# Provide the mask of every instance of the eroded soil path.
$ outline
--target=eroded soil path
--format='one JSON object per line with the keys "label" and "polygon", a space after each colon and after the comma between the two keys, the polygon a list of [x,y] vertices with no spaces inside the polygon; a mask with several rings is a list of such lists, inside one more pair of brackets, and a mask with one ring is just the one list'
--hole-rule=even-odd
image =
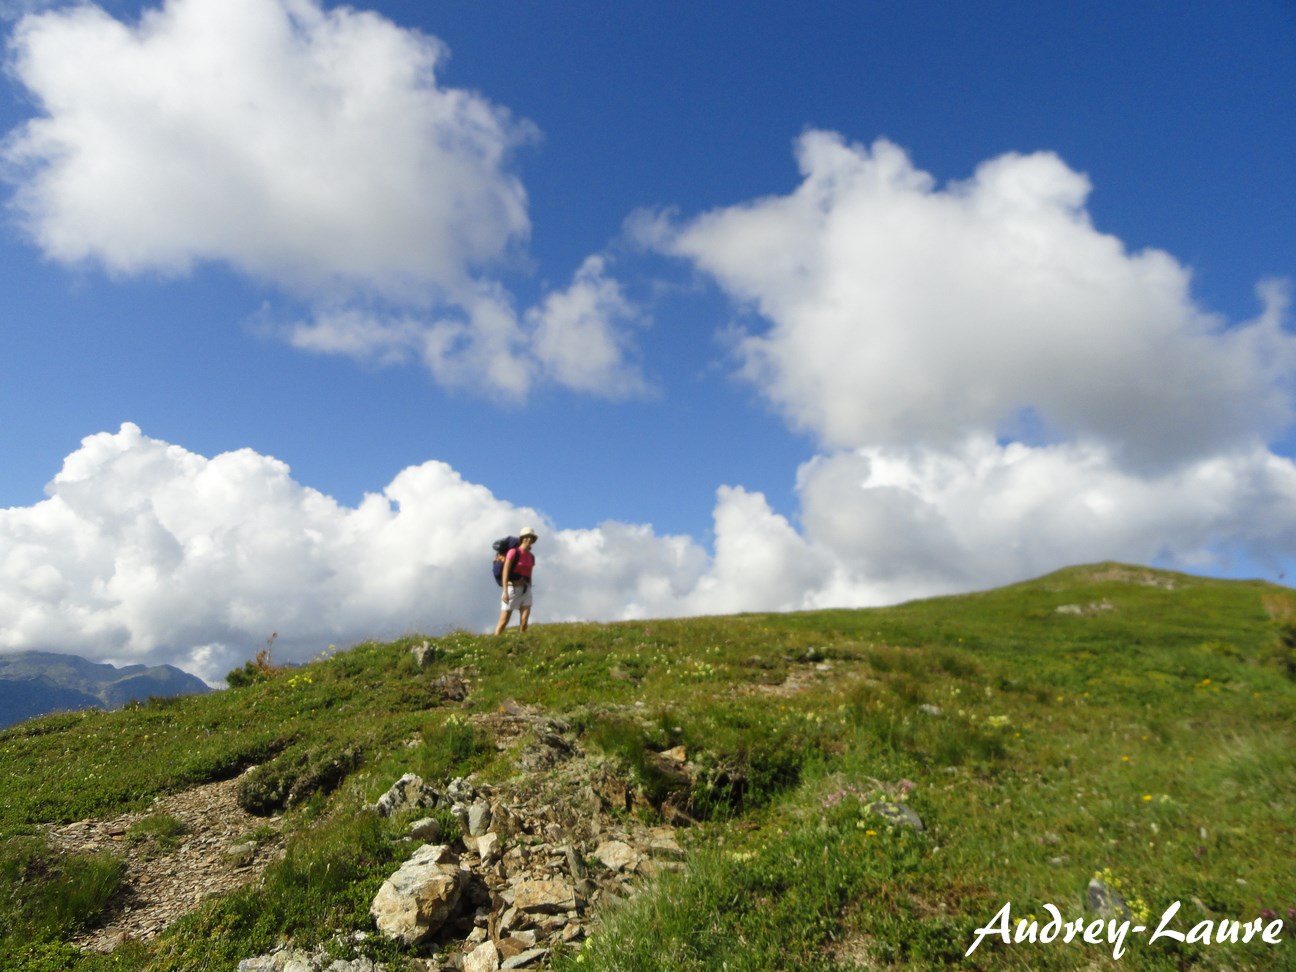
{"label": "eroded soil path", "polygon": [[[208,896],[227,892],[258,879],[267,864],[281,855],[280,820],[253,816],[237,805],[238,778],[205,785],[158,799],[150,809],[105,820],[89,820],[46,828],[52,844],[68,852],[110,851],[125,861],[124,891],[113,902],[101,925],[73,939],[74,945],[107,953],[126,940],[150,940]],[[169,842],[134,835],[132,828],[147,817],[170,818],[181,823],[183,831]]]}

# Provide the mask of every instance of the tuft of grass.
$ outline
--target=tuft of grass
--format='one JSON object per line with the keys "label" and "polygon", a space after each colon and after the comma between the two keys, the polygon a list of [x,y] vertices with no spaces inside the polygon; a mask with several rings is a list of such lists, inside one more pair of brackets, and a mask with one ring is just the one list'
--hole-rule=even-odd
{"label": "tuft of grass", "polygon": [[179,819],[167,814],[151,814],[134,823],[126,833],[127,840],[133,843],[150,842],[159,852],[166,852],[174,849],[180,845],[180,838],[188,833],[187,825]]}
{"label": "tuft of grass", "polygon": [[369,775],[374,780],[376,792],[370,794],[376,799],[390,783],[406,773],[415,773],[432,785],[443,785],[456,776],[464,776],[487,765],[496,752],[493,744],[483,732],[456,712],[447,716],[439,715],[425,721],[409,744],[389,754],[375,765]]}
{"label": "tuft of grass", "polygon": [[105,852],[85,854],[58,854],[38,838],[15,837],[0,843],[0,954],[13,953],[22,945],[48,942],[86,927],[102,913],[109,901],[121,887],[125,867],[119,858]]}

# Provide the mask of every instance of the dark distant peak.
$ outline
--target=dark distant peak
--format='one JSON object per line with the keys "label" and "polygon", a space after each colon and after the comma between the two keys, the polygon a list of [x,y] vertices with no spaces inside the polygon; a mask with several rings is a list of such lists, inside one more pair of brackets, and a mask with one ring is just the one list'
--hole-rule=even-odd
{"label": "dark distant peak", "polygon": [[44,651],[25,651],[0,655],[0,728],[49,712],[91,707],[116,708],[131,701],[141,701],[149,698],[206,693],[212,690],[200,679],[171,665],[148,667],[137,664],[122,667],[90,661],[75,655]]}

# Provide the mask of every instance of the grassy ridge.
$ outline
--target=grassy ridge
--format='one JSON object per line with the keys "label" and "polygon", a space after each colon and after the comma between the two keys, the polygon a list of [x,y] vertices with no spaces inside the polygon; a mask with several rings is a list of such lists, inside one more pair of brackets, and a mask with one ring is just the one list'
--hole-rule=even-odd
{"label": "grassy ridge", "polygon": [[[304,942],[368,926],[367,902],[404,852],[398,827],[356,811],[406,771],[439,781],[471,770],[500,781],[517,771],[468,719],[510,698],[558,713],[648,793],[662,785],[647,754],[683,744],[695,766],[689,866],[607,914],[586,947],[554,958],[561,970],[932,968],[1296,968],[1296,883],[1291,876],[1296,794],[1292,713],[1296,687],[1279,662],[1274,612],[1282,614],[1286,591],[1265,584],[1217,581],[1100,564],[989,592],[878,609],[628,623],[541,625],[501,640],[456,633],[432,640],[438,661],[420,673],[407,649],[423,638],[363,646],[214,695],[103,713],[48,717],[1,733],[0,969],[56,970],[228,968],[286,935]],[[41,850],[37,824],[144,809],[155,795],[234,775],[251,765],[244,799],[268,813],[287,808],[289,854],[258,886],[207,904],[157,941],[106,957],[82,956],[62,943],[113,891],[111,862],[66,860]],[[1130,937],[1119,963],[1107,945],[984,942],[966,957],[976,931],[1011,900],[1013,918],[1045,918],[1050,903],[1068,920],[1083,916],[1087,882],[1099,871],[1152,926],[1178,900],[1182,932],[1206,918],[1288,918],[1281,945],[1208,945]],[[903,798],[927,823],[925,833],[889,826],[869,805]],[[431,684],[437,674],[469,669],[474,689],[466,704],[445,702]],[[59,889],[79,867],[97,876],[99,894],[71,904]],[[400,952],[374,944],[376,957],[401,968]]]}

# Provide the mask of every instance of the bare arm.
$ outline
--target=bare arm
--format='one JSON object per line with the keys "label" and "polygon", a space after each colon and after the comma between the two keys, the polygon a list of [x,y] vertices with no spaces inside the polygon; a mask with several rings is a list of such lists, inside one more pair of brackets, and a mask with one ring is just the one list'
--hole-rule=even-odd
{"label": "bare arm", "polygon": [[515,561],[514,551],[510,551],[505,557],[504,564],[501,576],[502,600],[507,602],[508,596],[508,586],[510,582],[511,569]]}

